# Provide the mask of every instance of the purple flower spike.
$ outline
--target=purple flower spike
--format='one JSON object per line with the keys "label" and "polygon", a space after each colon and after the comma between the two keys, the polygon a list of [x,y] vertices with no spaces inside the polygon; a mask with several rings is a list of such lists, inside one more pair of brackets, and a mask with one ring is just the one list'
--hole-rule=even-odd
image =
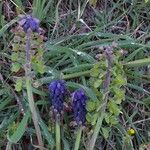
{"label": "purple flower spike", "polygon": [[86,118],[85,120],[86,116],[86,102],[87,98],[83,89],[79,89],[77,90],[72,94],[72,98],[73,104],[72,103],[73,107],[74,115],[75,120],[78,125],[80,124],[84,125]]}
{"label": "purple flower spike", "polygon": [[26,16],[21,17],[21,20],[19,22],[20,26],[24,29],[24,32],[27,32],[30,28],[32,31],[33,32],[38,32],[39,30],[39,20],[35,18],[31,17],[33,16],[28,15]]}
{"label": "purple flower spike", "polygon": [[60,115],[63,110],[63,104],[65,97],[67,93],[67,88],[65,84],[65,81],[63,80],[58,80],[51,82],[49,85],[49,90],[52,102],[52,105],[54,109],[54,115]]}

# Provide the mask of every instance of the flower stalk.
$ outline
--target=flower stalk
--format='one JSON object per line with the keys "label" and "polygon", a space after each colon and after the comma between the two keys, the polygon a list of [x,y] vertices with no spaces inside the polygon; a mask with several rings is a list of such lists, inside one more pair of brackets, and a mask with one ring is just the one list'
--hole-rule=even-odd
{"label": "flower stalk", "polygon": [[81,125],[78,129],[76,138],[74,150],[79,150],[80,143],[81,139],[82,131],[82,127]]}
{"label": "flower stalk", "polygon": [[55,127],[56,133],[55,132],[56,136],[55,139],[56,137],[56,150],[61,150],[61,144],[60,131],[60,121],[57,120],[55,123]]}
{"label": "flower stalk", "polygon": [[105,116],[105,113],[108,100],[109,88],[110,83],[111,79],[111,71],[113,58],[112,57],[112,47],[106,47],[105,52],[105,57],[107,61],[108,64],[107,71],[104,82],[103,83],[103,89],[104,95],[105,95],[103,100],[104,102],[103,106],[99,112],[99,116],[100,115],[98,119],[97,120],[95,128],[92,136],[87,149],[90,150],[94,150],[95,145],[100,129],[102,125],[103,120]]}
{"label": "flower stalk", "polygon": [[35,128],[38,141],[39,147],[40,145],[40,150],[43,150],[44,145],[42,139],[41,131],[38,123],[38,118],[35,106],[32,90],[31,81],[32,80],[31,73],[31,55],[30,48],[31,42],[30,44],[31,38],[31,32],[29,29],[26,35],[27,39],[26,46],[26,58],[25,71],[26,81],[26,85],[28,100],[30,109],[32,114],[32,118]]}

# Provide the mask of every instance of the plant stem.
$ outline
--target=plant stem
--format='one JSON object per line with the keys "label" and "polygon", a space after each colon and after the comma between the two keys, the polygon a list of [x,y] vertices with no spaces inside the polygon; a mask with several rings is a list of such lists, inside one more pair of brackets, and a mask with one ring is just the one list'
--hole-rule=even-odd
{"label": "plant stem", "polygon": [[104,101],[102,109],[99,111],[101,112],[101,116],[99,116],[98,120],[97,120],[93,135],[92,136],[91,141],[90,139],[88,150],[94,150],[94,148],[96,141],[97,138],[101,127],[102,126],[102,122],[104,118],[107,104],[108,100],[109,89],[111,78],[111,73],[110,69],[111,71],[113,61],[112,56],[112,47],[107,47],[105,50],[105,56],[108,64],[107,71],[104,82],[103,83],[103,87],[104,97],[103,101]]}
{"label": "plant stem", "polygon": [[32,118],[36,132],[37,137],[38,141],[38,143],[40,147],[40,148],[38,149],[43,150],[44,146],[42,139],[41,131],[38,123],[38,118],[35,106],[32,90],[31,81],[32,80],[31,75],[31,55],[30,48],[31,34],[29,30],[27,33],[26,51],[26,60],[25,69],[26,81],[26,85],[28,100],[30,109],[32,114]]}
{"label": "plant stem", "polygon": [[31,84],[31,80],[30,77],[26,77],[26,83],[27,93],[28,97],[29,105],[32,115],[32,119],[35,127],[36,133],[38,140],[39,145],[41,148],[39,149],[43,150],[44,145],[42,139],[41,132],[40,128],[38,124],[38,119],[35,106],[33,96]]}
{"label": "plant stem", "polygon": [[57,119],[55,125],[55,127],[56,133],[55,131],[56,137],[55,136],[56,139],[56,150],[61,150],[61,146],[60,135],[60,123]]}
{"label": "plant stem", "polygon": [[82,126],[78,128],[76,139],[75,144],[74,150],[78,150],[80,145],[80,143],[82,132]]}
{"label": "plant stem", "polygon": [[6,148],[6,150],[12,150],[12,149],[11,146],[12,148],[12,143],[10,142],[8,142]]}
{"label": "plant stem", "polygon": [[97,137],[99,133],[99,131],[101,127],[104,116],[104,113],[102,113],[100,117],[98,119],[95,127],[94,132],[91,139],[89,144],[87,150],[93,150],[96,142]]}

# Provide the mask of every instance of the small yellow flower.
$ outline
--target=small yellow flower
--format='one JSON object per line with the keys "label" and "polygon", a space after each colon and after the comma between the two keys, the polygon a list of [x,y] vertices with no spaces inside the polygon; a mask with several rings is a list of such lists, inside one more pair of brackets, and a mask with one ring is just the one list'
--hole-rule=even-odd
{"label": "small yellow flower", "polygon": [[136,132],[135,131],[133,128],[131,128],[127,131],[128,135],[132,136],[135,135]]}

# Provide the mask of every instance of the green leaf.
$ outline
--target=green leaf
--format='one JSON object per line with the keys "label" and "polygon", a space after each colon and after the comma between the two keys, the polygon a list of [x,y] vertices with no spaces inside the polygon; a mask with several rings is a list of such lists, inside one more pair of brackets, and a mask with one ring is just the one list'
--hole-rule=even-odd
{"label": "green leaf", "polygon": [[146,105],[150,105],[150,97],[146,98],[142,100]]}
{"label": "green leaf", "polygon": [[9,98],[1,99],[0,106],[0,112],[10,101],[11,103],[11,99],[8,97]]}
{"label": "green leaf", "polygon": [[9,117],[5,117],[0,125],[0,131],[4,130],[4,129],[8,128],[8,127],[19,115],[19,110],[18,112],[14,114],[10,114]]}
{"label": "green leaf", "polygon": [[21,67],[21,65],[20,64],[16,62],[17,63],[13,63],[12,66],[11,71],[14,72],[18,72]]}
{"label": "green leaf", "polygon": [[14,0],[14,2],[17,6],[22,8],[23,6],[23,4],[21,0]]}
{"label": "green leaf", "polygon": [[144,51],[144,50],[143,46],[142,48],[140,48],[136,50],[135,50],[130,54],[126,57],[128,58],[125,58],[126,63],[127,62],[133,59],[134,59],[134,58],[140,51]]}
{"label": "green leaf", "polygon": [[37,60],[39,61],[35,60],[37,61],[33,62],[33,68],[35,71],[36,72],[42,74],[45,72],[45,68],[44,63],[42,60]]}
{"label": "green leaf", "polygon": [[95,64],[93,68],[91,70],[91,74],[89,74],[93,77],[98,77],[100,72],[99,66],[98,62],[97,64]]}
{"label": "green leaf", "polygon": [[110,122],[110,120],[109,117],[110,119],[110,114],[106,113],[105,116],[105,118],[104,118],[107,124],[111,123]]}
{"label": "green leaf", "polygon": [[96,114],[92,115],[92,119],[91,117],[92,121],[91,124],[94,126],[95,125],[98,118],[98,113],[94,113]]}
{"label": "green leaf", "polygon": [[120,104],[124,99],[125,101],[125,90],[121,89],[116,87],[117,88],[112,89],[114,90],[114,98],[113,98],[116,104]]}
{"label": "green leaf", "polygon": [[86,117],[87,122],[91,123],[92,119],[92,117],[90,113],[88,113],[87,112]]}
{"label": "green leaf", "polygon": [[10,134],[8,131],[7,137],[10,142],[15,143],[16,143],[21,139],[24,134],[26,130],[27,123],[30,116],[30,112],[28,110],[28,113],[27,111],[25,115],[19,124],[17,129],[16,130],[13,134],[14,135],[10,135]]}
{"label": "green leaf", "polygon": [[16,91],[18,92],[22,90],[22,78],[18,78],[16,81],[15,88]]}
{"label": "green leaf", "polygon": [[98,0],[91,0],[89,1],[90,5],[93,5],[91,6],[96,7],[97,1]]}
{"label": "green leaf", "polygon": [[96,102],[94,101],[88,101],[86,105],[87,112],[88,110],[90,112],[95,110],[96,108]]}
{"label": "green leaf", "polygon": [[46,139],[48,143],[51,147],[51,149],[53,149],[55,144],[54,140],[52,136],[52,134],[50,134],[49,130],[48,132],[48,127],[47,126],[43,121],[40,116],[41,115],[38,115],[39,123],[40,126],[43,132],[43,134]]}
{"label": "green leaf", "polygon": [[0,37],[3,36],[4,32],[12,25],[18,21],[19,20],[15,18],[15,19],[12,20],[4,26],[2,26],[4,27],[0,29]]}
{"label": "green leaf", "polygon": [[64,138],[64,135],[62,140],[63,142],[64,150],[70,150],[69,142]]}
{"label": "green leaf", "polygon": [[147,4],[150,4],[150,0],[145,0],[146,5]]}
{"label": "green leaf", "polygon": [[[82,64],[72,67],[66,68],[63,70],[62,71],[62,72],[69,73],[77,72],[90,69],[93,67],[93,64],[86,63],[88,64]],[[66,55],[65,54],[65,56],[66,56]]]}
{"label": "green leaf", "polygon": [[118,75],[117,75],[113,82],[115,84],[119,86],[126,85],[127,83],[127,81],[125,77],[120,74]]}
{"label": "green leaf", "polygon": [[18,57],[18,53],[13,52],[11,56],[11,60],[13,61],[17,61]]}
{"label": "green leaf", "polygon": [[102,128],[102,133],[105,139],[107,139],[109,136],[109,129],[107,128]]}
{"label": "green leaf", "polygon": [[2,94],[7,94],[6,88],[5,90],[4,88],[0,90],[0,96],[4,95]]}
{"label": "green leaf", "polygon": [[66,47],[53,45],[49,44],[51,45],[47,45],[47,50],[48,48],[47,55],[47,56],[51,55],[50,56],[54,55],[55,56],[59,54],[66,53],[72,53],[74,56],[76,54],[80,59],[81,57],[83,61],[84,60],[90,63],[96,63],[96,60],[90,55],[84,52],[74,49],[73,49]]}
{"label": "green leaf", "polygon": [[123,65],[130,67],[138,67],[150,65],[150,57],[148,58],[146,58],[133,61],[126,63]]}
{"label": "green leaf", "polygon": [[108,104],[109,110],[111,113],[117,116],[121,113],[121,110],[120,110],[118,105],[112,100],[110,100]]}
{"label": "green leaf", "polygon": [[117,120],[116,116],[110,116],[109,120],[111,125],[115,125],[118,124],[118,120]]}
{"label": "green leaf", "polygon": [[103,81],[100,79],[99,79],[95,81],[94,84],[94,88],[97,88],[101,86],[99,85],[101,85]]}
{"label": "green leaf", "polygon": [[141,92],[148,94],[150,94],[150,92],[143,88],[139,86],[128,83],[127,86],[130,88],[138,91]]}
{"label": "green leaf", "polygon": [[33,88],[32,89],[33,93],[35,93],[41,96],[48,96],[48,93],[45,92],[39,89]]}

